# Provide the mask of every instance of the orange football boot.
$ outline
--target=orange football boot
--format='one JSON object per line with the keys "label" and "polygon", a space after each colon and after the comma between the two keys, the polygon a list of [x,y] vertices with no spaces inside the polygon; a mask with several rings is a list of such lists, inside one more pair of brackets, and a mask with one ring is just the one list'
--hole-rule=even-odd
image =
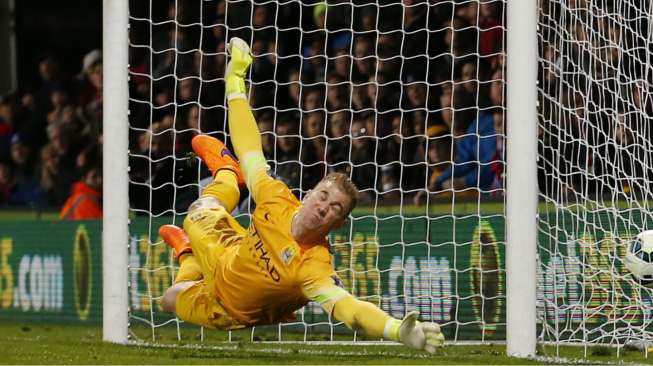
{"label": "orange football boot", "polygon": [[213,137],[206,135],[197,135],[192,140],[192,147],[194,151],[208,167],[214,177],[219,170],[226,169],[231,171],[236,174],[239,187],[241,188],[245,187],[245,180],[237,159],[225,145],[223,142]]}
{"label": "orange football boot", "polygon": [[159,228],[159,234],[168,246],[174,250],[177,260],[184,254],[192,254],[192,249],[190,245],[190,241],[186,233],[180,227],[173,225],[164,225]]}

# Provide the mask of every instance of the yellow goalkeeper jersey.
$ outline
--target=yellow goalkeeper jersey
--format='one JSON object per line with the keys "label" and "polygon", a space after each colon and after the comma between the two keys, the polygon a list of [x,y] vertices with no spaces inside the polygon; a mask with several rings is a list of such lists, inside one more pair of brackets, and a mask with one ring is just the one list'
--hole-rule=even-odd
{"label": "yellow goalkeeper jersey", "polygon": [[243,325],[270,324],[293,319],[292,313],[306,304],[310,300],[316,301],[327,309],[331,309],[335,301],[349,294],[340,287],[342,285],[333,268],[327,237],[320,243],[303,244],[296,242],[291,235],[291,222],[301,204],[283,182],[268,177],[257,180],[254,195],[257,205],[249,228],[239,244],[228,246],[218,260],[215,276],[215,290],[225,310]]}

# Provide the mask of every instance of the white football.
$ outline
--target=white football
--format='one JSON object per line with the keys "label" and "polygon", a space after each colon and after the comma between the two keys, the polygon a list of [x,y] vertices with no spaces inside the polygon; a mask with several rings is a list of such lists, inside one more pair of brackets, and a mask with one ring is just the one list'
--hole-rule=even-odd
{"label": "white football", "polygon": [[636,238],[629,243],[624,263],[635,279],[641,282],[642,285],[653,286],[653,230],[647,230],[637,235]]}

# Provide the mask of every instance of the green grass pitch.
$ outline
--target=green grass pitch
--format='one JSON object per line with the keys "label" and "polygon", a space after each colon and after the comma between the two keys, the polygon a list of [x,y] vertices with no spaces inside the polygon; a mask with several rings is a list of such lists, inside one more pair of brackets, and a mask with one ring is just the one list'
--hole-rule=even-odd
{"label": "green grass pitch", "polygon": [[[564,360],[550,358],[533,360],[510,358],[505,355],[505,346],[501,344],[456,346],[445,346],[434,355],[413,351],[401,346],[390,345],[386,346],[357,344],[351,345],[337,345],[286,343],[265,343],[244,341],[248,337],[236,335],[233,342],[214,342],[210,340],[200,343],[191,339],[190,343],[171,341],[154,345],[118,345],[102,342],[102,332],[100,326],[68,325],[41,323],[20,323],[2,321],[0,325],[0,364],[214,364],[393,364],[397,365],[420,364],[473,364],[480,365],[503,364],[528,364],[565,363]],[[589,351],[586,359],[579,363],[596,364],[622,363],[631,364],[651,364],[651,358],[646,359],[641,351],[622,349],[621,358],[616,358],[616,350],[609,348],[596,348]],[[565,357],[570,362],[578,363],[583,356],[583,348],[575,347],[560,348],[560,357]],[[539,349],[541,355],[555,356],[555,348]]]}

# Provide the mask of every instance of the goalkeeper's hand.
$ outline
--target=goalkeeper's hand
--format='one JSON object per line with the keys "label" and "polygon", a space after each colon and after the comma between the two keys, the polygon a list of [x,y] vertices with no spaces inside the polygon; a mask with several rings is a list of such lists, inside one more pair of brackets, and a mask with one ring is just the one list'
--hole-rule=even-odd
{"label": "goalkeeper's hand", "polygon": [[434,353],[437,347],[444,345],[444,337],[438,324],[434,323],[416,321],[420,312],[412,311],[405,316],[400,325],[399,332],[399,338],[400,342],[412,348],[426,351],[430,353]]}

